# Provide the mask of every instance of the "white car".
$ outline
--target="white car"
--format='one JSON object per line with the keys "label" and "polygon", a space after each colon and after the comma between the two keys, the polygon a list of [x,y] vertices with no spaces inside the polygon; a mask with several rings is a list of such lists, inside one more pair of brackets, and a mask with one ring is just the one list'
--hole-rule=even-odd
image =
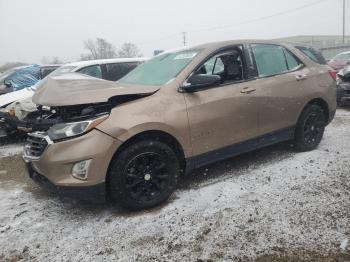
{"label": "white car", "polygon": [[[111,59],[93,60],[68,63],[60,67],[50,74],[50,78],[56,75],[72,72],[76,72],[102,79],[112,81],[117,81],[139,65],[140,64],[147,60],[147,58],[140,57],[142,58],[121,58]],[[28,118],[34,118],[38,107],[32,102],[32,98],[37,86],[41,84],[39,83],[35,85],[35,86],[0,96],[0,136],[4,136],[9,130],[13,131],[19,122],[19,121],[28,120]]]}
{"label": "white car", "polygon": [[[94,60],[75,62],[66,64],[60,67],[50,74],[50,76],[71,72],[77,72],[99,78],[112,81],[116,81],[133,69],[139,64],[147,60],[147,58],[117,58],[115,59],[110,59]],[[36,111],[36,105],[31,103],[31,98],[33,95],[37,85],[32,87],[23,89],[0,96],[0,108],[5,108],[8,110],[13,110],[19,120],[23,120],[30,112]]]}

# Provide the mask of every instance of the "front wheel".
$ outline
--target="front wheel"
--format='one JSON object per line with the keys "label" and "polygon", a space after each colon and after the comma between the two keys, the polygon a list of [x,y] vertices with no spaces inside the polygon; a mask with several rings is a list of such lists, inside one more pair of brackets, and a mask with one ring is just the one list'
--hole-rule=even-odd
{"label": "front wheel", "polygon": [[325,117],[324,112],[320,106],[316,105],[311,105],[306,107],[299,118],[295,132],[294,144],[297,150],[302,151],[310,151],[314,149],[318,146],[322,139],[326,125],[326,121]]}
{"label": "front wheel", "polygon": [[137,142],[130,145],[119,153],[115,158],[111,164],[107,184],[107,188],[109,196],[113,202],[116,202],[125,207],[135,209],[140,209],[153,207],[160,204],[168,199],[175,189],[180,171],[180,164],[177,156],[171,148],[166,144],[156,140],[146,140]]}

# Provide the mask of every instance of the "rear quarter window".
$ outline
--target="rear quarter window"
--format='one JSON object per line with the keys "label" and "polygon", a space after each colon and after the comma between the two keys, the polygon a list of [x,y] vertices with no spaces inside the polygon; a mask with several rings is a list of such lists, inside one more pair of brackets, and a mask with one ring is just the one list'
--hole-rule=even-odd
{"label": "rear quarter window", "polygon": [[299,50],[307,57],[314,62],[318,63],[319,64],[326,65],[327,63],[327,62],[321,53],[321,52],[311,47],[295,46],[298,50]]}

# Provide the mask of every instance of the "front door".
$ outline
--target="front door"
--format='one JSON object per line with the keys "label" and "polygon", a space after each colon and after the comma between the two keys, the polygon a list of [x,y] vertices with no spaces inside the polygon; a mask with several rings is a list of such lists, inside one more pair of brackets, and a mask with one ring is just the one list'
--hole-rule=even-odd
{"label": "front door", "polygon": [[[193,93],[184,93],[187,106],[189,122],[193,151],[194,155],[203,158],[200,160],[207,163],[226,158],[231,155],[235,154],[236,149],[240,151],[245,150],[240,143],[245,142],[257,136],[258,132],[257,105],[255,102],[254,86],[254,81],[245,81],[243,57],[242,49],[237,47],[227,51],[217,53],[203,63],[203,65],[192,74],[212,74],[219,75],[222,80],[220,85]],[[255,146],[254,141],[246,146]]]}

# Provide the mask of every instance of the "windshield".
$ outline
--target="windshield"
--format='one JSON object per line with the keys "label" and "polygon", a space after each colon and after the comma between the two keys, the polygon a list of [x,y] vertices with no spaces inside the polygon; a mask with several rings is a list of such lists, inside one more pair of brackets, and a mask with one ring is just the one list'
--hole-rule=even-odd
{"label": "windshield", "polygon": [[350,60],[350,53],[340,53],[342,54],[337,54],[339,55],[335,56],[333,60]]}
{"label": "windshield", "polygon": [[120,80],[119,79],[119,83],[131,84],[142,85],[150,85],[157,86],[165,84],[176,77],[193,59],[201,50],[187,50],[185,51],[176,52],[170,53],[165,53],[161,55],[157,56],[145,63],[140,65]]}

